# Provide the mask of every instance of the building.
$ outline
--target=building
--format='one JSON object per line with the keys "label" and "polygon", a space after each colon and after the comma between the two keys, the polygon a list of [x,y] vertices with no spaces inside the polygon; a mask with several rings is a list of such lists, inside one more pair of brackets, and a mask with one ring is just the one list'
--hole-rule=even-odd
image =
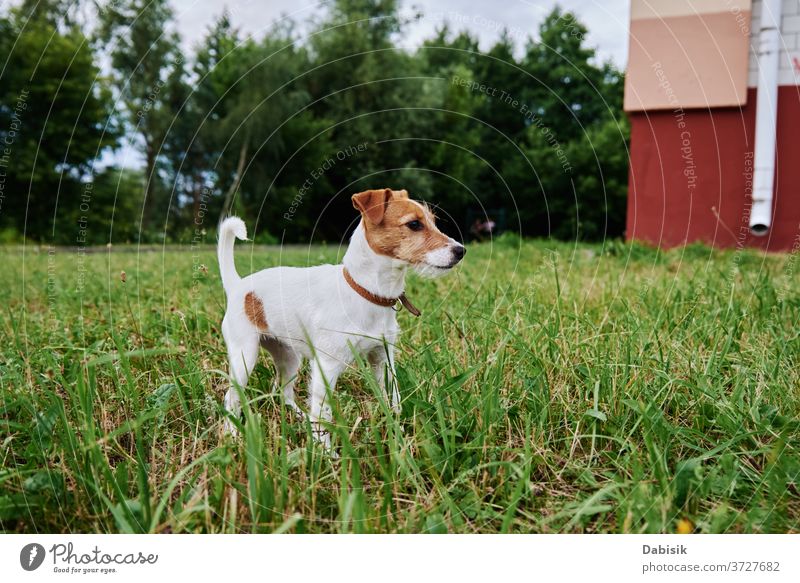
{"label": "building", "polygon": [[719,247],[756,247],[773,251],[800,251],[800,31],[800,0],[632,0],[629,61],[625,89],[625,106],[632,127],[626,237],[668,247],[699,241]]}

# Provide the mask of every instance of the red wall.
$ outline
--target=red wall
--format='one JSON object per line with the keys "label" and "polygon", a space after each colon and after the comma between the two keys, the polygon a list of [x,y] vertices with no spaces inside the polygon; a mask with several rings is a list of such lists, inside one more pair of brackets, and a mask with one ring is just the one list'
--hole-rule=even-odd
{"label": "red wall", "polygon": [[745,107],[704,110],[638,112],[629,114],[631,125],[631,153],[626,237],[665,247],[670,247],[698,241],[719,247],[751,246],[776,251],[800,250],[800,86],[779,86],[776,182],[773,204],[773,220],[771,230],[763,238],[749,234],[749,209],[751,204],[756,90],[749,89]]}

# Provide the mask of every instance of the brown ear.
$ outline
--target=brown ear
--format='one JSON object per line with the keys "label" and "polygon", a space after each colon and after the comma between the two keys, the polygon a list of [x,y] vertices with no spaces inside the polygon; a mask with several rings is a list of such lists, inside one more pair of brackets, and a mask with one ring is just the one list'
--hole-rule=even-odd
{"label": "brown ear", "polygon": [[376,225],[382,222],[388,201],[392,193],[391,189],[368,190],[354,195],[351,198],[354,207],[358,210],[371,222]]}
{"label": "brown ear", "polygon": [[403,189],[398,191],[394,191],[395,194],[397,198],[404,199],[409,199],[408,193],[407,190]]}

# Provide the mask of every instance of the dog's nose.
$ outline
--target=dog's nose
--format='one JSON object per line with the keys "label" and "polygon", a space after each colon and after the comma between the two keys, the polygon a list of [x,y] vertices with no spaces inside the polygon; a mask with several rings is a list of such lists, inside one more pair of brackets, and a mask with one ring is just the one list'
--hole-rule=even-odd
{"label": "dog's nose", "polygon": [[453,249],[453,254],[456,261],[459,261],[465,256],[466,252],[466,248],[462,245],[459,245]]}

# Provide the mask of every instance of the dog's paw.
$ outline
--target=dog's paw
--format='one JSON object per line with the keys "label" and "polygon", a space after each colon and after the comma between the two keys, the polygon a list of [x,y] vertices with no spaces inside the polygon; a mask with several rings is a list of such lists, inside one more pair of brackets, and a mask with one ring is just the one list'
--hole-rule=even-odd
{"label": "dog's paw", "polygon": [[296,402],[287,400],[285,403],[295,414],[299,421],[304,421],[307,416],[305,412],[298,406]]}
{"label": "dog's paw", "polygon": [[321,429],[313,429],[312,434],[314,441],[322,447],[332,460],[339,460],[339,454],[332,448],[331,441],[331,436],[329,432]]}
{"label": "dog's paw", "polygon": [[322,430],[313,430],[312,433],[314,440],[321,445],[327,450],[330,450],[331,446],[331,438],[330,434],[326,431]]}
{"label": "dog's paw", "polygon": [[225,436],[229,436],[235,439],[239,437],[239,430],[237,426],[230,418],[226,417],[223,422],[223,433]]}

